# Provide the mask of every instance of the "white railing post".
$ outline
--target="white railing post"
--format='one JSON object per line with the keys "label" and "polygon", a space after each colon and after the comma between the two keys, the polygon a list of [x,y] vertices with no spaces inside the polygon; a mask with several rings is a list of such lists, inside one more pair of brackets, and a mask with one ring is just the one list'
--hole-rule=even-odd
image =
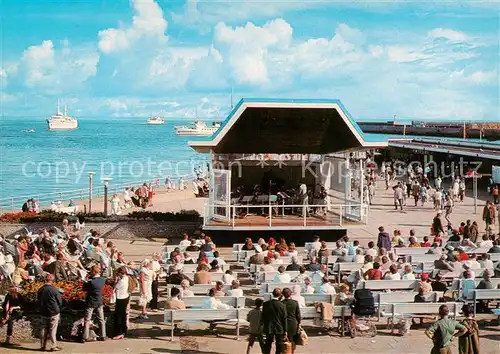
{"label": "white railing post", "polygon": [[273,226],[272,225],[272,211],[271,204],[268,205],[269,211],[268,210],[269,223],[269,227]]}
{"label": "white railing post", "polygon": [[235,219],[236,207],[234,206],[232,206],[233,210],[232,211],[232,226],[234,229],[235,225]]}
{"label": "white railing post", "polygon": [[308,210],[307,212],[307,208],[308,207],[304,208],[304,205],[302,209],[303,215],[303,226],[305,227],[307,224],[307,216]]}
{"label": "white railing post", "polygon": [[343,207],[344,206],[340,205],[339,210],[339,225],[342,226],[343,224]]}

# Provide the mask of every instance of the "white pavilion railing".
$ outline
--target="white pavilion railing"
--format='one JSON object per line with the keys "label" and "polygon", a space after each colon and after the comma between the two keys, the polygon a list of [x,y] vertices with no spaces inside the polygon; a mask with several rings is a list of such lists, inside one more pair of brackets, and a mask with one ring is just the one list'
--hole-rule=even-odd
{"label": "white pavilion railing", "polygon": [[[287,225],[294,227],[322,227],[356,225],[367,223],[369,205],[364,204],[354,203],[349,204],[307,205],[308,214],[304,213],[304,205],[300,204],[287,205],[269,204],[257,205],[253,204],[245,205],[226,205],[221,202],[216,202],[212,204],[205,204],[204,209],[204,226],[219,226],[230,227],[234,229],[242,228],[283,227]],[[250,218],[255,215],[259,218]]]}

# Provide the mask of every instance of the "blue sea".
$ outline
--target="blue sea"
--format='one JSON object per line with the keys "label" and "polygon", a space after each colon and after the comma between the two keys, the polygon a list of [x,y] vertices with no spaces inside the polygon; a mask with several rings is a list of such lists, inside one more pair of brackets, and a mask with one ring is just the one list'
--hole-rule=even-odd
{"label": "blue sea", "polygon": [[[168,175],[177,182],[181,176],[188,178],[192,176],[195,167],[200,167],[206,170],[207,155],[197,153],[186,144],[194,137],[180,137],[175,134],[174,126],[191,124],[190,120],[166,120],[164,125],[146,125],[146,118],[79,118],[79,126],[77,130],[69,131],[49,131],[44,118],[1,117],[0,122],[0,199],[13,196],[29,196],[87,188],[89,184],[88,172],[95,172],[94,186],[103,186],[102,177],[112,177],[111,186],[160,178],[161,184]],[[22,130],[34,128],[35,133],[26,133]]]}

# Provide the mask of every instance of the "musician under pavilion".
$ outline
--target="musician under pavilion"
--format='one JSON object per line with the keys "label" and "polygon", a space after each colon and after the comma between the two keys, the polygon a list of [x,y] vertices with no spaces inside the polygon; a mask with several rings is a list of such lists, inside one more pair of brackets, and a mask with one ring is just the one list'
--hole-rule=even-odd
{"label": "musician under pavilion", "polygon": [[215,135],[209,139],[188,142],[196,151],[210,154],[210,166],[211,170],[209,202],[205,209],[205,228],[230,227],[234,228],[249,227],[281,229],[310,227],[327,229],[343,227],[344,223],[361,223],[366,216],[367,207],[360,199],[363,188],[364,159],[371,149],[382,147],[384,143],[365,142],[362,132],[338,100],[254,100],[242,99],[229,115]]}

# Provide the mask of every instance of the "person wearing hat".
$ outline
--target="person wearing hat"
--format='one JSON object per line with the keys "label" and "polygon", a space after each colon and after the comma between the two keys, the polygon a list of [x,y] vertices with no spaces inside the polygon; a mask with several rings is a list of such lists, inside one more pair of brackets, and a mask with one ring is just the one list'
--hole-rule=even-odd
{"label": "person wearing hat", "polygon": [[[62,304],[61,292],[53,285],[55,279],[53,274],[46,274],[46,283],[38,291],[37,295],[38,303],[38,307],[42,316],[42,327],[40,335],[41,343],[41,351],[49,350],[52,351],[60,351],[61,349],[57,344],[57,332]],[[51,348],[46,347],[50,344]]]}
{"label": "person wearing hat", "polygon": [[7,346],[12,344],[12,340],[14,320],[18,317],[18,313],[20,309],[20,295],[18,294],[18,290],[16,286],[12,286],[9,288],[9,292],[6,296],[3,303],[3,318],[1,321],[2,326],[7,324],[7,333],[6,340],[3,344]]}

